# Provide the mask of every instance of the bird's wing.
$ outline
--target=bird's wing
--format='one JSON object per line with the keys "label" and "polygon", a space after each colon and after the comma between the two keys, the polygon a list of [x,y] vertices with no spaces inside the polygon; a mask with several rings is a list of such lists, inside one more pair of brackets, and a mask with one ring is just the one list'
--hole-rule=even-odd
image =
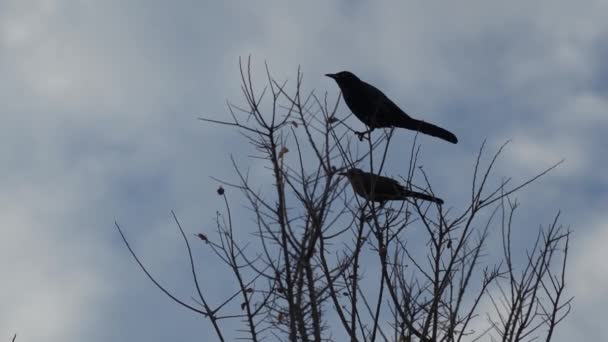
{"label": "bird's wing", "polygon": [[441,198],[435,197],[424,193],[413,191],[407,191],[407,192],[403,194],[408,197],[410,197],[422,200],[429,201],[440,204],[443,204],[444,202]]}
{"label": "bird's wing", "polygon": [[387,96],[378,89],[371,85],[367,85],[370,87],[366,87],[367,94],[366,98],[370,99],[374,99],[374,101],[369,101],[369,113],[376,127],[401,126],[406,122],[409,122],[412,118],[406,113]]}
{"label": "bird's wing", "polygon": [[386,177],[377,175],[374,176],[376,184],[375,185],[377,193],[383,193],[387,195],[398,195],[402,193],[402,192],[406,190],[399,182],[391,178]]}
{"label": "bird's wing", "polygon": [[361,82],[360,86],[356,88],[356,95],[354,99],[355,107],[359,110],[359,114],[364,118],[359,118],[369,126],[378,126],[375,122],[377,114],[382,112],[385,110],[383,107],[387,97],[378,89],[372,85],[362,81]]}
{"label": "bird's wing", "polygon": [[392,100],[385,96],[385,100],[381,104],[379,112],[382,120],[383,118],[387,122],[380,122],[380,124],[388,125],[393,126],[398,126],[405,120],[411,120],[412,118],[398,106]]}
{"label": "bird's wing", "polygon": [[383,176],[378,175],[374,175],[374,179],[376,183],[381,185],[384,186],[391,186],[396,187],[394,186],[401,187],[400,183],[397,181],[391,178]]}
{"label": "bird's wing", "polygon": [[369,99],[379,97],[385,97],[384,93],[380,90],[374,86],[366,82],[362,81],[360,81],[361,83],[359,87],[356,89],[362,93],[358,94],[361,95]]}

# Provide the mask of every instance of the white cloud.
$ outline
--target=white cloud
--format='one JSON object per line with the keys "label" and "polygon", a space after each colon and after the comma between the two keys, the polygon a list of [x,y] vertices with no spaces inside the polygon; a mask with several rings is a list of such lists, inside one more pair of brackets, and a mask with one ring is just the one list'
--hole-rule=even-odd
{"label": "white cloud", "polygon": [[570,268],[572,283],[572,289],[577,299],[577,304],[582,305],[595,305],[604,306],[597,302],[601,301],[608,305],[608,265],[603,261],[608,260],[608,225],[608,217],[602,217],[589,224],[592,229],[575,237],[576,244],[574,246]]}
{"label": "white cloud", "polygon": [[[200,115],[219,116],[225,113],[224,98],[239,101],[237,57],[251,53],[258,69],[266,59],[277,78],[293,78],[297,64],[304,66],[306,87],[335,92],[335,86],[321,74],[349,68],[387,92],[400,104],[420,116],[440,122],[457,131],[462,140],[456,148],[425,140],[426,165],[438,166],[448,160],[454,173],[470,169],[470,158],[487,135],[494,144],[513,137],[507,164],[516,172],[538,171],[564,156],[567,160],[556,182],[600,182],[606,163],[597,157],[602,136],[597,128],[606,126],[607,100],[586,87],[596,76],[593,63],[596,43],[606,34],[605,1],[587,1],[583,4],[545,2],[491,3],[483,1],[449,4],[389,2],[366,4],[320,2],[292,5],[274,2],[189,7],[187,3],[60,1],[16,1],[0,3],[0,96],[2,100],[0,142],[1,227],[0,268],[11,272],[0,310],[0,330],[66,341],[82,341],[78,328],[90,307],[116,307],[133,293],[124,284],[143,284],[139,273],[117,240],[110,224],[118,217],[162,276],[184,260],[179,240],[169,219],[169,210],[175,208],[193,232],[208,226],[216,208],[215,183],[207,177],[231,175],[227,152],[235,147],[233,130],[198,123],[194,118]],[[577,293],[600,277],[589,264],[601,256],[602,224],[584,231],[592,247],[578,258]],[[89,341],[103,340],[104,321],[91,326]],[[448,180],[440,180],[454,199],[463,191]],[[593,307],[581,303],[575,317],[593,314]],[[143,331],[145,320],[133,320],[132,332]],[[584,198],[588,190],[581,185],[571,197]],[[411,135],[401,132],[399,142],[410,142]],[[186,275],[180,273],[171,281],[180,284]],[[236,155],[248,155],[240,148]]]}
{"label": "white cloud", "polygon": [[608,241],[608,218],[602,214],[596,217],[581,220],[586,230],[582,231],[576,231],[572,238],[570,254],[568,262],[567,281],[567,296],[574,296],[573,306],[571,315],[565,320],[559,328],[557,341],[567,341],[577,338],[583,340],[599,340],[606,334],[603,327],[604,308],[608,305],[608,268],[605,262],[608,258],[608,252],[606,248]]}

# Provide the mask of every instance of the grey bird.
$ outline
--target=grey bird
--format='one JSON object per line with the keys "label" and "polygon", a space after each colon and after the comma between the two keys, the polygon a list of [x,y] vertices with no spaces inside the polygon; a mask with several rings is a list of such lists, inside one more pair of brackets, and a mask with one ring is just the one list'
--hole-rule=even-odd
{"label": "grey bird", "polygon": [[444,203],[442,199],[422,193],[413,191],[407,189],[397,181],[387,177],[381,176],[363,171],[357,168],[352,168],[338,174],[347,177],[355,193],[360,196],[370,201],[378,202],[382,202],[397,200],[405,200],[408,198],[412,198],[434,202],[440,205]]}
{"label": "grey bird", "polygon": [[356,132],[360,140],[366,133],[370,133],[376,128],[398,127],[416,131],[442,139],[455,144],[459,141],[454,134],[447,130],[432,124],[412,118],[402,110],[381,91],[372,85],[361,80],[355,75],[348,71],[342,71],[337,73],[324,75],[335,80],[341,90],[345,102],[354,115],[366,125],[370,128],[364,132]]}

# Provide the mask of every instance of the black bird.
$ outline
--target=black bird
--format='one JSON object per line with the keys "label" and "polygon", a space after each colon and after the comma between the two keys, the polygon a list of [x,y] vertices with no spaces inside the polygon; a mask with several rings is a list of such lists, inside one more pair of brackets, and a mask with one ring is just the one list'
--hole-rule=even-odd
{"label": "black bird", "polygon": [[405,200],[408,198],[414,198],[429,201],[440,204],[444,203],[442,199],[418,192],[408,190],[397,181],[393,179],[366,172],[356,168],[352,168],[338,174],[347,176],[355,193],[360,196],[370,201],[381,202],[396,200]]}
{"label": "black bird", "polygon": [[411,117],[402,110],[381,91],[375,87],[361,80],[355,75],[348,71],[343,71],[338,73],[324,75],[335,80],[340,88],[345,102],[354,115],[370,128],[364,132],[356,132],[360,139],[367,133],[371,133],[375,128],[394,127],[399,127],[417,131],[421,133],[437,137],[455,144],[459,141],[454,134],[440,127]]}

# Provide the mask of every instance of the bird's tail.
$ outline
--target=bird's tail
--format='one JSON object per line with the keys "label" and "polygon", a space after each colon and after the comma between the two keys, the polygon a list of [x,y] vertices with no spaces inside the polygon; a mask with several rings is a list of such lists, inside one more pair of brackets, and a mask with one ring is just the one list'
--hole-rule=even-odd
{"label": "bird's tail", "polygon": [[407,196],[410,197],[422,200],[430,201],[441,205],[445,202],[442,199],[426,194],[418,192],[412,191],[407,191]]}
{"label": "bird's tail", "polygon": [[408,122],[407,127],[403,127],[409,129],[410,129],[445,140],[452,143],[456,144],[458,141],[457,137],[454,134],[447,130],[432,124],[419,120],[413,120],[412,122]]}

